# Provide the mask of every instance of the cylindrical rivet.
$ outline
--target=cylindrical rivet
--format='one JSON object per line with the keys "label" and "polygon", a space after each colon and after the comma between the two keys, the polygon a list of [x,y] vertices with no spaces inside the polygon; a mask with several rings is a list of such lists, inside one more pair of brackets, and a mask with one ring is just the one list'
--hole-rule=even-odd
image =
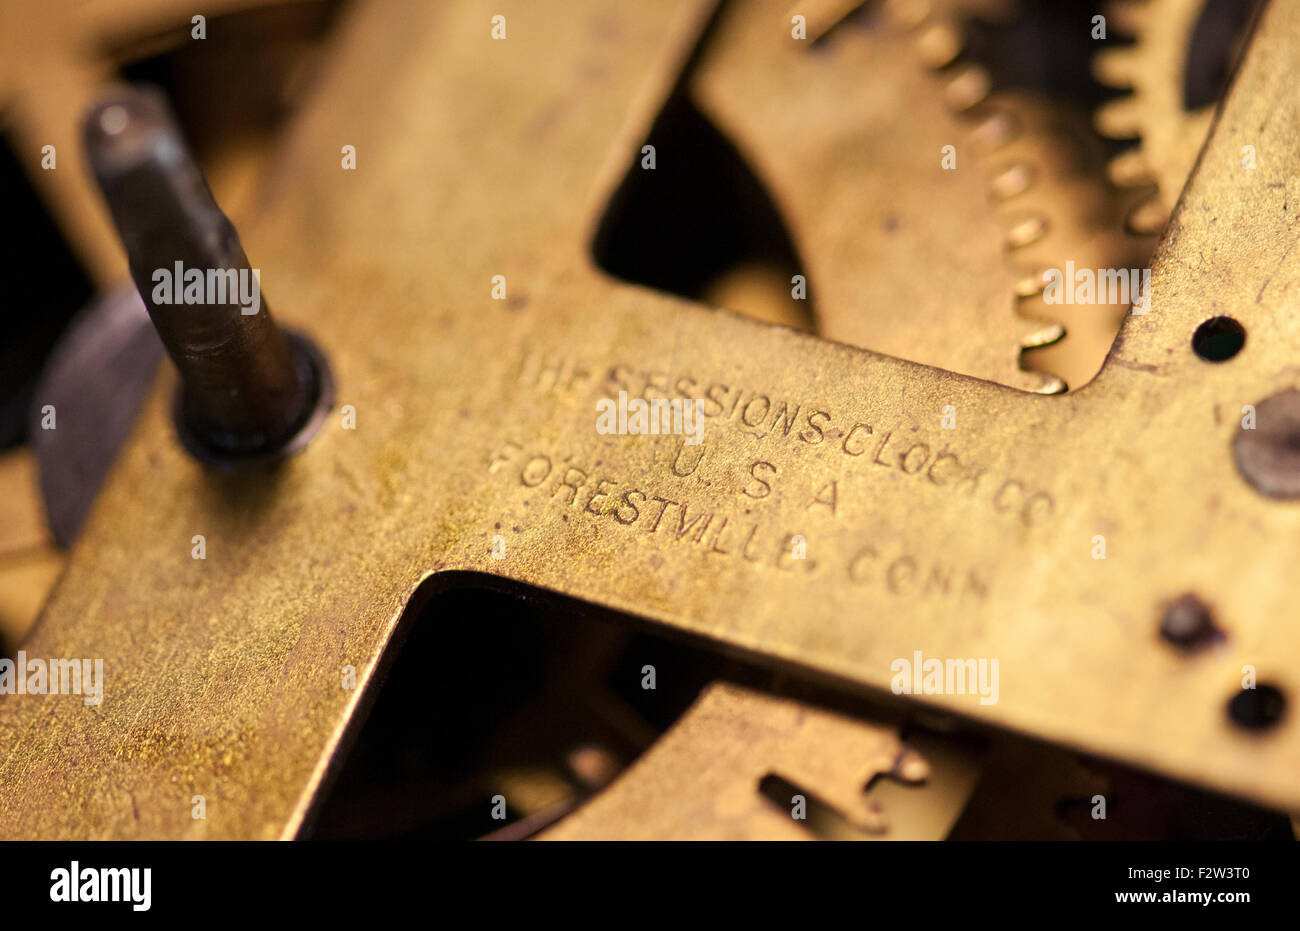
{"label": "cylindrical rivet", "polygon": [[321,392],[321,360],[299,340],[290,340],[274,323],[260,293],[260,282],[229,219],[221,212],[158,92],[123,88],[93,108],[83,128],[91,165],[127,251],[131,274],[152,320],[181,375],[180,428],[192,450],[196,444],[217,457],[234,459],[266,456],[285,446],[308,422]]}

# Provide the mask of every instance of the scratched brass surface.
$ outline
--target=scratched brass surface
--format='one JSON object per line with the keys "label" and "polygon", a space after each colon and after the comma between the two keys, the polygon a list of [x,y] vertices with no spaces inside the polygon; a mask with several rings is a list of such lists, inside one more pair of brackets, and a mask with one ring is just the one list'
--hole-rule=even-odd
{"label": "scratched brass surface", "polygon": [[[708,11],[704,4],[363,3],[341,25],[331,71],[293,131],[267,186],[270,200],[242,237],[282,321],[309,330],[331,360],[340,403],[356,406],[357,430],[341,430],[337,414],[306,451],[274,474],[214,477],[182,452],[167,416],[173,376],[162,375],[26,648],[28,655],[105,658],[104,704],[86,708],[78,696],[0,700],[0,837],[283,837],[295,835],[408,600],[424,580],[457,569],[500,575],[583,598],[876,690],[889,688],[891,660],[912,655],[999,658],[1000,702],[985,707],[969,696],[928,696],[933,705],[1285,808],[1300,808],[1300,737],[1293,712],[1265,735],[1236,732],[1223,711],[1247,663],[1294,696],[1300,659],[1293,582],[1300,510],[1255,494],[1235,472],[1229,447],[1242,407],[1297,381],[1295,224],[1300,6],[1272,5],[1155,264],[1151,313],[1129,318],[1100,377],[1078,393],[1046,398],[776,328],[607,279],[589,259],[590,231],[638,150]],[[722,399],[697,449],[663,438],[596,435],[594,399],[646,387]],[[1176,653],[1156,636],[1161,603],[1190,589],[1213,605],[1226,642],[1194,657]],[[1195,325],[1214,313],[1233,313],[1250,333],[1238,358],[1210,367],[1189,349]],[[1249,142],[1261,153],[1258,171],[1240,171],[1237,152]],[[507,15],[509,39],[489,41],[490,15]],[[808,560],[790,560],[788,534],[806,536]],[[357,171],[340,171],[339,147],[357,145]],[[495,274],[508,277],[509,301],[489,298]],[[339,688],[342,666],[358,668],[358,690]],[[193,794],[207,796],[207,820],[190,819]],[[1108,559],[1090,559],[1093,535],[1107,536]],[[191,559],[191,536],[207,536],[207,560]],[[957,430],[940,429],[941,408],[956,407]],[[506,559],[490,558],[495,534],[507,537]],[[784,405],[794,424],[771,427]]]}

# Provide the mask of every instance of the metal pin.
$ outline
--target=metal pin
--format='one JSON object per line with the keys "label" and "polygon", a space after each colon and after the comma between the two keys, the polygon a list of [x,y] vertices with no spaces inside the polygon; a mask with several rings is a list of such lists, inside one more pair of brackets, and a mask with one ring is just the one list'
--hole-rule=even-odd
{"label": "metal pin", "polygon": [[[260,296],[260,288],[234,227],[216,204],[159,92],[123,88],[92,108],[83,126],[90,162],[125,247],[134,282],[183,381],[178,426],[192,451],[208,452],[219,458],[259,457],[276,451],[302,430],[313,411],[319,391],[314,359],[276,326]],[[186,284],[197,285],[195,270],[202,275],[202,290],[185,293]],[[202,297],[199,303],[184,304],[183,297]]]}
{"label": "metal pin", "polygon": [[1202,600],[1193,594],[1186,593],[1166,605],[1160,624],[1160,633],[1168,642],[1184,649],[1198,648],[1224,638],[1222,632],[1217,628],[1212,611]]}

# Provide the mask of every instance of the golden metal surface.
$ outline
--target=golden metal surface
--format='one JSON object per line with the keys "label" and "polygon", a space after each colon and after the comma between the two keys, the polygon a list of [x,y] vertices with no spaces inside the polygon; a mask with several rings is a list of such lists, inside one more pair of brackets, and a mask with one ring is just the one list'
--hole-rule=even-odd
{"label": "golden metal surface", "polygon": [[[1243,408],[1296,383],[1296,179],[1300,6],[1272,4],[1155,262],[1151,313],[1128,318],[1100,376],[1080,392],[1048,398],[774,327],[611,280],[594,268],[587,243],[616,183],[631,166],[710,11],[706,3],[418,4],[360,3],[341,26],[332,69],[294,129],[270,179],[271,202],[242,235],[284,322],[309,329],[332,362],[340,403],[356,407],[356,430],[342,430],[337,414],[307,450],[274,473],[213,476],[183,453],[167,416],[174,380],[163,374],[26,649],[30,655],[105,658],[103,705],[68,696],[0,700],[0,837],[290,837],[298,832],[368,693],[399,619],[455,569],[501,576],[627,611],[760,657],[886,695],[899,656],[998,658],[1000,701],[951,694],[918,701],[1291,810],[1300,809],[1300,734],[1293,712],[1266,734],[1242,734],[1224,712],[1247,664],[1294,695],[1300,655],[1290,574],[1300,521],[1295,505],[1262,498],[1237,475],[1229,448]],[[717,398],[700,448],[666,437],[598,436],[593,402],[620,390]],[[1157,637],[1161,605],[1189,590],[1211,605],[1227,639],[1197,656],[1178,653]],[[1210,315],[1233,314],[1250,334],[1239,357],[1212,367],[1191,352],[1191,333]],[[1249,143],[1261,153],[1258,171],[1241,171],[1238,152]],[[357,145],[358,170],[340,171],[339,149]],[[508,40],[489,39],[491,15],[509,19]],[[509,299],[491,300],[492,275],[507,276]],[[192,795],[208,797],[207,820],[190,818]],[[192,535],[207,536],[207,560],[191,559]],[[807,560],[792,559],[792,535],[807,538]],[[339,687],[346,665],[359,670],[356,691]],[[1096,534],[1107,537],[1108,559],[1091,559]],[[956,430],[940,427],[945,405],[956,408]],[[493,536],[506,537],[506,558],[492,559]]]}

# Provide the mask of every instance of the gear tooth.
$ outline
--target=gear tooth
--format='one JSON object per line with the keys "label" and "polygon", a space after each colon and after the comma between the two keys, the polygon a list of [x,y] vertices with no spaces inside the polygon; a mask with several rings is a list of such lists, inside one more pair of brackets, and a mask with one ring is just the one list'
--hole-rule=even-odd
{"label": "gear tooth", "polygon": [[1006,200],[1024,192],[1031,185],[1034,173],[1032,167],[1026,162],[1017,162],[1008,166],[993,177],[990,183],[990,191],[994,198],[1000,200]]}
{"label": "gear tooth", "polygon": [[1041,294],[1047,286],[1049,279],[1049,270],[1041,267],[1026,275],[1017,281],[1014,291],[1017,298],[1024,301],[1034,298]]}
{"label": "gear tooth", "polygon": [[960,55],[964,44],[960,31],[948,22],[940,22],[925,28],[917,38],[916,45],[921,58],[928,67],[937,70],[949,65]]}
{"label": "gear tooth", "polygon": [[947,86],[944,93],[948,103],[954,110],[961,112],[969,110],[984,100],[991,90],[991,77],[985,68],[975,65],[967,65]]}
{"label": "gear tooth", "polygon": [[1155,174],[1144,151],[1139,147],[1134,147],[1115,156],[1107,165],[1107,176],[1111,183],[1121,187],[1136,187],[1155,182]]}
{"label": "gear tooth", "polygon": [[1122,48],[1100,50],[1093,58],[1092,68],[1095,78],[1102,83],[1114,88],[1129,89],[1134,85],[1140,63],[1138,56],[1128,49]]}
{"label": "gear tooth", "polygon": [[999,110],[987,116],[975,127],[971,134],[972,141],[982,152],[991,152],[1010,142],[1020,132],[1017,118],[1009,112]]}
{"label": "gear tooth", "polygon": [[1058,342],[1066,336],[1066,329],[1061,323],[1050,323],[1041,326],[1021,337],[1021,345],[1023,349],[1032,349],[1044,347]]}
{"label": "gear tooth", "polygon": [[1126,229],[1134,235],[1145,236],[1161,234],[1169,220],[1169,213],[1158,194],[1153,194],[1133,207],[1126,218]]}
{"label": "gear tooth", "polygon": [[887,12],[894,22],[905,29],[917,28],[930,14],[933,8],[931,0],[889,0],[887,7]]}
{"label": "gear tooth", "polygon": [[1095,126],[1102,135],[1117,139],[1135,138],[1139,136],[1140,124],[1140,111],[1131,95],[1106,102],[1097,111],[1095,117]]}
{"label": "gear tooth", "polygon": [[1035,214],[1017,219],[1008,229],[1006,235],[1006,245],[1013,250],[1033,244],[1044,237],[1048,230],[1048,221],[1044,216]]}
{"label": "gear tooth", "polygon": [[1108,36],[1112,31],[1129,36],[1136,36],[1143,29],[1147,19],[1148,11],[1143,3],[1132,0],[1118,0],[1107,5],[1105,12],[1107,22]]}
{"label": "gear tooth", "polygon": [[1047,373],[1022,369],[1019,387],[1023,390],[1039,394],[1050,395],[1065,393],[1068,389],[1067,383],[1058,376]]}

